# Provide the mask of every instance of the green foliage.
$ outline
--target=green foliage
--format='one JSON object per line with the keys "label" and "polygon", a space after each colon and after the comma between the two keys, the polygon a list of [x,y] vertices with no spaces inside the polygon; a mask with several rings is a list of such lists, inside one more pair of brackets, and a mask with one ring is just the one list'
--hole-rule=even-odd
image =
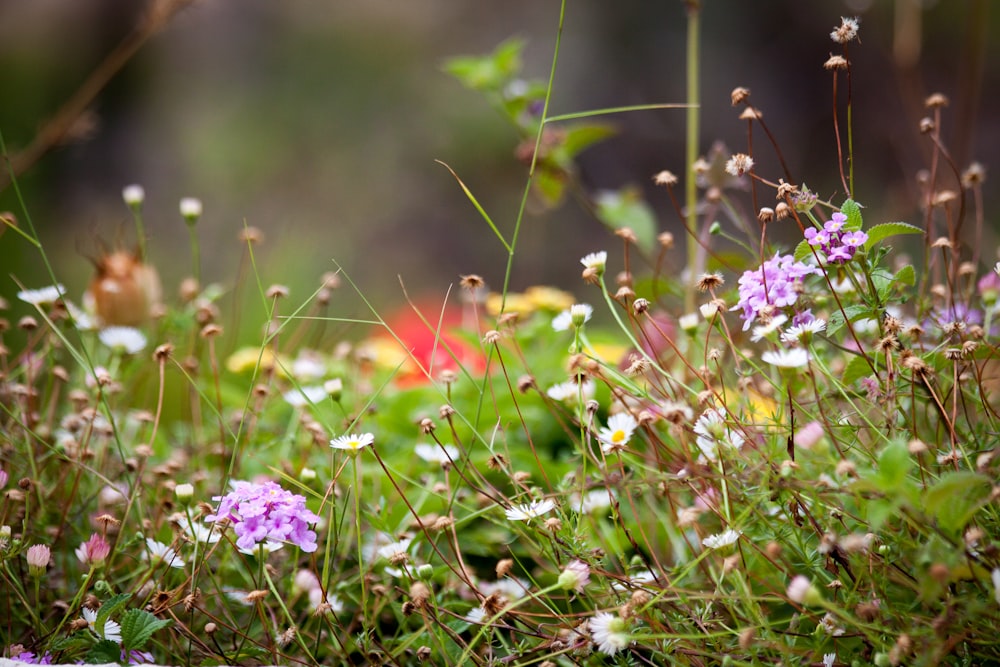
{"label": "green foliage", "polygon": [[646,253],[652,252],[656,242],[656,218],[648,203],[642,198],[638,190],[633,188],[626,188],[618,191],[605,191],[598,193],[595,199],[597,208],[596,213],[599,219],[611,230],[630,229],[635,233],[639,248]]}
{"label": "green foliage", "polygon": [[170,625],[172,621],[168,619],[159,619],[147,611],[139,609],[129,609],[121,616],[122,647],[126,650],[140,649],[144,648],[146,644],[155,632]]}

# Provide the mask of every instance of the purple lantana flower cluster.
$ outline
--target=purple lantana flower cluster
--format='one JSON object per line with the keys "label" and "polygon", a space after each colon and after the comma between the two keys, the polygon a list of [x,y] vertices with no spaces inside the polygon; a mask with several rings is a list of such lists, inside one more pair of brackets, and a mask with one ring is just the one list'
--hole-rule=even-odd
{"label": "purple lantana flower cluster", "polygon": [[224,496],[216,496],[212,500],[221,501],[217,512],[205,519],[210,522],[225,519],[231,521],[237,537],[237,547],[245,551],[251,551],[264,541],[273,543],[291,542],[307,553],[317,550],[316,533],[307,526],[317,522],[320,518],[305,507],[305,497],[283,490],[277,483],[270,481],[260,484],[243,481],[235,481],[231,483],[232,491]]}
{"label": "purple lantana flower cluster", "polygon": [[772,259],[768,260],[759,268],[745,271],[738,281],[739,303],[731,310],[742,310],[743,330],[747,331],[761,311],[768,306],[778,309],[787,308],[795,304],[799,294],[803,277],[820,273],[817,269],[801,262],[796,262],[792,255],[781,256],[777,254]]}
{"label": "purple lantana flower cluster", "polygon": [[847,216],[841,212],[836,212],[831,215],[831,220],[826,221],[822,230],[811,227],[805,230],[804,236],[810,245],[819,249],[823,254],[828,262],[832,264],[845,264],[851,260],[859,247],[863,246],[868,239],[868,235],[862,231],[843,231],[847,221]]}

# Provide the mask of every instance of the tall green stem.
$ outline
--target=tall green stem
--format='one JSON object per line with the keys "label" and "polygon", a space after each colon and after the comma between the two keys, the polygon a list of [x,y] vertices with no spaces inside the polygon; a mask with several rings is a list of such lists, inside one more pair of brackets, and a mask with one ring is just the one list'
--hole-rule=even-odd
{"label": "tall green stem", "polygon": [[687,227],[689,231],[687,242],[687,265],[690,278],[685,286],[685,312],[692,312],[695,307],[695,288],[693,275],[699,252],[697,218],[697,191],[694,167],[699,152],[700,92],[699,72],[700,18],[701,0],[685,0],[687,12],[687,47],[686,51],[687,73],[687,99],[686,166],[685,195]]}

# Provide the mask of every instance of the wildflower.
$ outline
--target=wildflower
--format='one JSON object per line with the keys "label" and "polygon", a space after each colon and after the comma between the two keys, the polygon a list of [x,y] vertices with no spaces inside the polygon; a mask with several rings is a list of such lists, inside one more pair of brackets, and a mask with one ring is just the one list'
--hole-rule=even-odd
{"label": "wildflower", "polygon": [[743,533],[732,529],[727,529],[719,534],[713,534],[703,539],[702,543],[706,548],[715,549],[731,545],[735,543]]}
{"label": "wildflower", "polygon": [[331,448],[346,450],[351,454],[355,454],[362,449],[374,443],[374,435],[370,433],[354,434],[341,436],[330,441]]}
{"label": "wildflower", "polygon": [[11,649],[10,659],[29,664],[49,665],[53,664],[51,653],[47,651],[42,655],[37,655],[33,652],[20,650],[20,652],[15,652],[20,646]]}
{"label": "wildflower", "polygon": [[455,447],[450,445],[445,445],[420,443],[415,446],[414,450],[418,457],[425,461],[433,463],[438,463],[442,465],[446,465],[457,459],[460,454],[459,450]]}
{"label": "wildflower", "polygon": [[185,562],[177,554],[175,550],[171,547],[155,540],[147,537],[146,542],[148,551],[143,554],[143,558],[151,561],[154,565],[160,562],[164,562],[170,567],[179,569],[185,567]]}
{"label": "wildflower", "polygon": [[631,641],[625,620],[619,616],[604,612],[598,612],[588,621],[588,627],[593,641],[601,652],[609,656],[614,655],[619,651],[626,649]]}
{"label": "wildflower", "polygon": [[698,317],[696,313],[689,313],[679,317],[678,324],[682,330],[690,334],[696,331],[698,327],[699,321]]}
{"label": "wildflower", "polygon": [[186,197],[180,200],[179,207],[180,213],[188,224],[193,224],[202,215],[203,209],[202,202],[198,198]]}
{"label": "wildflower", "polygon": [[94,533],[87,542],[80,545],[75,551],[78,558],[83,564],[91,567],[95,567],[101,565],[110,553],[110,546],[102,535]]}
{"label": "wildflower", "polygon": [[123,187],[122,193],[123,201],[131,208],[137,208],[143,204],[145,196],[144,188],[140,185],[134,184]]}
{"label": "wildflower", "polygon": [[290,365],[289,373],[300,382],[306,382],[318,380],[326,374],[326,367],[318,353],[307,350],[303,350]]}
{"label": "wildflower", "polygon": [[699,306],[699,310],[704,318],[707,320],[713,318],[719,312],[720,308],[719,304],[714,300]]}
{"label": "wildflower", "polygon": [[708,408],[697,420],[693,430],[697,434],[696,443],[707,460],[716,461],[720,443],[732,449],[740,449],[744,443],[744,438],[738,431],[730,430],[725,424],[725,419],[722,413],[714,408]]}
{"label": "wildflower", "polygon": [[308,528],[308,524],[315,524],[320,518],[305,507],[305,497],[290,493],[271,481],[259,484],[242,481],[233,481],[231,492],[224,496],[216,496],[212,499],[221,502],[216,513],[206,517],[206,521],[213,522],[224,518],[230,520],[238,538],[236,544],[239,549],[252,549],[265,540],[276,542],[291,542],[309,554],[317,549],[316,533]]}
{"label": "wildflower", "polygon": [[558,579],[559,586],[565,590],[573,590],[579,593],[582,592],[589,582],[590,578],[590,567],[585,563],[579,560],[572,560],[563,570]]}
{"label": "wildflower", "polygon": [[814,420],[809,422],[796,431],[793,437],[795,446],[807,450],[815,446],[825,434],[823,426],[819,421]]}
{"label": "wildflower", "polygon": [[191,502],[193,498],[194,488],[192,484],[188,483],[182,483],[176,485],[174,492],[176,500],[183,506],[188,506]]}
{"label": "wildflower", "polygon": [[294,407],[299,408],[318,403],[327,397],[328,393],[323,385],[313,385],[293,388],[283,393],[283,399],[290,405]]}
{"label": "wildflower", "polygon": [[315,611],[322,611],[326,613],[341,614],[344,610],[345,606],[341,598],[330,591],[324,597],[321,588],[317,588],[310,590],[308,594],[311,607]]}
{"label": "wildflower", "polygon": [[505,513],[508,519],[512,521],[529,521],[549,512],[555,508],[555,502],[550,499],[542,499],[526,504],[518,505],[505,509]]}
{"label": "wildflower", "polygon": [[98,611],[85,607],[81,609],[84,620],[87,622],[89,628],[98,638],[113,641],[120,644],[122,639],[121,636],[121,628],[118,623],[109,619],[105,619],[101,627],[97,627]]}
{"label": "wildflower", "polygon": [[831,667],[835,664],[836,658],[836,653],[829,653],[824,655],[822,660],[824,667]]}
{"label": "wildflower", "polygon": [[847,221],[847,216],[840,212],[835,212],[824,224],[822,231],[812,227],[805,230],[804,237],[809,244],[818,249],[830,264],[845,264],[852,259],[858,248],[862,247],[868,240],[868,236],[865,232],[858,230],[844,232],[843,229]]}
{"label": "wildflower", "polygon": [[599,275],[603,273],[606,265],[607,255],[607,251],[600,251],[598,252],[590,253],[583,257],[580,261],[583,266],[588,269],[592,269]]}
{"label": "wildflower", "polygon": [[56,285],[35,289],[30,289],[22,290],[17,293],[17,298],[29,304],[37,306],[50,304],[59,300],[66,292],[65,288],[61,283]]}
{"label": "wildflower", "polygon": [[745,271],[739,280],[739,302],[731,310],[742,310],[743,330],[748,330],[756,318],[765,307],[784,308],[794,305],[797,300],[802,281],[805,276],[819,273],[818,269],[796,261],[792,255],[781,256],[776,254],[772,259],[768,260],[758,269]]}
{"label": "wildflower", "polygon": [[1000,568],[994,568],[991,573],[991,579],[994,586],[994,598],[998,605],[1000,605]]}
{"label": "wildflower", "polygon": [[800,343],[807,346],[811,341],[814,335],[825,330],[827,325],[826,320],[819,318],[815,318],[808,322],[800,324],[794,324],[781,334],[780,340],[787,344],[791,344]]}
{"label": "wildflower", "polygon": [[51,550],[49,546],[42,544],[30,546],[25,554],[29,569],[29,574],[34,577],[40,577],[44,575],[51,558]]}
{"label": "wildflower", "polygon": [[98,337],[103,344],[118,352],[123,352],[127,354],[135,354],[141,351],[145,348],[147,343],[146,338],[141,331],[132,327],[122,326],[111,326],[103,329],[99,332]]}
{"label": "wildflower", "polygon": [[572,380],[554,385],[546,391],[546,395],[550,398],[557,401],[564,401],[572,403],[589,400],[593,397],[596,390],[596,385],[593,380],[587,379],[579,383]]}
{"label": "wildflower", "polygon": [[602,443],[602,450],[607,454],[623,449],[629,441],[639,424],[631,414],[625,413],[618,413],[610,417],[607,426],[602,428],[598,436]]}
{"label": "wildflower", "polygon": [[469,611],[465,618],[467,622],[480,625],[485,623],[486,613],[482,606],[478,606]]}
{"label": "wildflower", "polygon": [[199,523],[188,523],[183,526],[186,534],[197,542],[207,544],[213,544],[217,542],[221,539],[221,533],[217,525],[209,526]]}
{"label": "wildflower", "polygon": [[393,542],[377,549],[377,555],[382,558],[394,563],[401,558],[408,558],[408,550],[412,542],[412,539],[404,539],[397,542]]}
{"label": "wildflower", "polygon": [[609,508],[612,503],[612,495],[607,489],[599,488],[585,493],[582,497],[576,494],[571,497],[570,507],[578,511],[583,514],[589,514]]}
{"label": "wildflower", "polygon": [[756,342],[769,337],[773,333],[779,330],[781,325],[787,321],[787,316],[780,314],[771,318],[770,322],[766,324],[757,326],[752,329],[751,341]]}
{"label": "wildflower", "polygon": [[528,593],[530,589],[530,582],[520,578],[507,576],[494,582],[482,582],[478,584],[480,591],[487,596],[499,595],[506,599],[515,601],[525,597]]}
{"label": "wildflower", "polygon": [[570,308],[559,313],[552,321],[552,328],[556,331],[565,331],[572,327],[578,328],[591,319],[593,312],[593,308],[588,304],[574,304]]}
{"label": "wildflower", "polygon": [[733,176],[741,176],[746,172],[751,170],[754,164],[753,159],[748,155],[741,153],[733,155],[726,163],[724,171]]}
{"label": "wildflower", "polygon": [[775,351],[766,351],[761,355],[761,359],[765,362],[780,368],[799,368],[807,365],[809,361],[809,356],[807,351],[801,348],[795,348],[791,349],[783,349]]}

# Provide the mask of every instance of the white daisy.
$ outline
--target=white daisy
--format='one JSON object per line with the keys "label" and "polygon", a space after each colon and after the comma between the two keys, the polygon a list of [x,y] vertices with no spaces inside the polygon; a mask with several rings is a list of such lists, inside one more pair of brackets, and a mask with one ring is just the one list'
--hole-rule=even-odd
{"label": "white daisy", "polygon": [[570,308],[559,313],[552,321],[552,328],[556,331],[563,331],[567,330],[571,327],[579,327],[591,319],[593,312],[593,308],[588,304],[574,304]]}
{"label": "white daisy", "polygon": [[598,612],[588,621],[588,627],[593,641],[601,652],[610,656],[628,647],[631,638],[628,632],[625,620],[619,616],[604,612]]}
{"label": "white daisy", "polygon": [[283,548],[283,543],[281,542],[270,540],[266,540],[266,541],[258,543],[248,548],[240,548],[239,551],[244,554],[264,557],[273,552]]}
{"label": "white daisy", "polygon": [[450,445],[446,445],[419,443],[414,448],[416,455],[423,460],[429,462],[444,465],[448,464],[452,461],[457,460],[460,454],[459,450],[455,447]]}
{"label": "white daisy", "polygon": [[584,267],[594,269],[602,273],[606,265],[607,255],[607,251],[600,251],[598,252],[590,253],[579,260]]}
{"label": "white daisy", "polygon": [[293,388],[283,393],[283,399],[292,406],[299,408],[318,403],[327,397],[328,393],[323,385],[314,385],[312,386],[302,386],[297,388]]}
{"label": "white daisy", "polygon": [[608,418],[608,425],[600,430],[598,437],[602,443],[602,449],[606,454],[623,449],[633,435],[638,426],[637,422],[631,414],[625,413],[618,413]]}
{"label": "white daisy", "polygon": [[405,539],[388,544],[377,549],[377,555],[381,558],[391,561],[395,558],[403,556],[408,556],[408,550],[412,542],[412,539]]}
{"label": "white daisy", "polygon": [[734,544],[738,540],[742,533],[732,529],[727,529],[719,534],[714,534],[703,539],[702,543],[706,548],[715,549],[727,546]]}
{"label": "white daisy", "polygon": [[214,544],[220,540],[221,534],[217,523],[210,526],[201,523],[185,522],[181,526],[187,534],[189,536],[197,542],[207,544]]}
{"label": "white daisy", "polygon": [[341,436],[330,441],[331,447],[352,452],[356,452],[374,443],[374,435],[371,433],[365,433],[363,434],[353,434]]}
{"label": "white daisy", "polygon": [[822,662],[823,662],[824,667],[831,667],[835,664],[836,658],[836,653],[827,653],[829,654],[824,654]]}
{"label": "white daisy", "polygon": [[316,352],[309,350],[302,350],[290,366],[290,374],[300,382],[306,382],[321,379],[326,373],[326,368],[321,356]]}
{"label": "white daisy", "polygon": [[479,607],[475,607],[469,611],[465,618],[466,621],[473,624],[482,624],[485,622],[486,612],[480,605]]}
{"label": "white daisy", "polygon": [[601,488],[587,492],[582,498],[576,494],[571,498],[571,503],[570,507],[575,510],[579,509],[582,514],[589,514],[610,508],[612,501],[611,494],[605,489]]}
{"label": "white daisy", "polygon": [[17,293],[17,298],[29,304],[37,306],[50,304],[60,299],[66,292],[65,288],[61,283],[56,285],[35,289],[28,289],[22,290]]}
{"label": "white daisy", "polygon": [[487,597],[497,592],[510,601],[515,601],[527,596],[530,588],[530,583],[523,579],[509,576],[494,582],[481,582],[477,584],[480,592]]}
{"label": "white daisy", "polygon": [[571,380],[554,385],[546,391],[547,396],[553,400],[574,403],[578,401],[585,401],[590,399],[594,396],[596,389],[596,384],[589,378],[580,383]]}
{"label": "white daisy", "polygon": [[186,219],[195,219],[201,216],[203,211],[203,206],[201,200],[191,197],[185,197],[180,200],[179,207],[180,214]]}
{"label": "white daisy", "polygon": [[143,554],[143,559],[151,561],[153,563],[163,562],[171,567],[180,569],[185,566],[184,560],[179,557],[173,548],[151,538],[146,538],[146,542],[148,551]]}
{"label": "white daisy", "polygon": [[143,203],[145,196],[145,192],[143,186],[136,184],[124,186],[122,193],[123,200],[127,206],[133,207],[141,205]]}
{"label": "white daisy", "polygon": [[766,338],[779,329],[781,325],[787,321],[787,316],[781,314],[775,316],[765,325],[754,326],[752,330],[751,341],[756,342]]}
{"label": "white daisy", "polygon": [[787,344],[799,343],[808,344],[814,335],[823,331],[826,329],[826,320],[817,318],[810,322],[789,327],[781,336],[781,341]]}
{"label": "white daisy", "polygon": [[774,350],[765,351],[760,358],[765,362],[780,368],[800,368],[809,364],[809,354],[805,349],[801,348]]}
{"label": "white daisy", "polygon": [[512,521],[529,521],[549,512],[555,508],[555,502],[550,499],[544,499],[542,500],[532,501],[531,503],[514,506],[506,509],[505,513],[508,519]]}
{"label": "white daisy", "polygon": [[97,622],[98,612],[87,607],[83,607],[81,611],[84,619],[87,623],[90,630],[99,638],[116,642],[121,644],[121,629],[118,623],[109,619],[104,620],[103,627],[97,628]]}
{"label": "white daisy", "polygon": [[102,329],[97,336],[103,344],[118,352],[123,352],[127,354],[135,354],[141,351],[146,347],[147,341],[145,335],[140,331],[132,327],[120,326],[113,326]]}

